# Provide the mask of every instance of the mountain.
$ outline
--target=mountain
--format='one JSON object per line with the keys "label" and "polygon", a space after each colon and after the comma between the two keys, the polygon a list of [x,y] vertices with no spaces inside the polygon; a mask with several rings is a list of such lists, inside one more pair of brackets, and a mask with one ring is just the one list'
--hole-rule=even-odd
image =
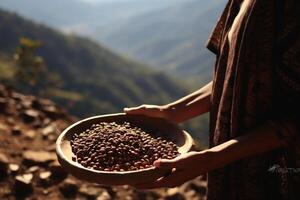
{"label": "mountain", "polygon": [[[52,92],[50,96],[46,96],[65,108],[72,114],[81,117],[122,111],[122,107],[135,106],[143,103],[154,104],[163,104],[174,100],[188,93],[185,82],[173,79],[163,73],[151,70],[146,66],[115,54],[108,49],[86,38],[73,35],[68,35],[43,25],[35,23],[20,17],[18,15],[0,10],[0,79],[10,82],[15,82],[14,74],[12,72],[15,68],[12,57],[19,43],[19,37],[25,37],[40,40],[42,45],[37,54],[43,58],[50,73],[58,75],[60,79],[61,86]],[[202,118],[193,120],[187,124],[186,128],[195,133],[194,136],[200,140],[202,145],[207,145],[207,135],[208,129],[207,124],[207,116]]]}
{"label": "mountain", "polygon": [[49,1],[31,0],[0,0],[0,6],[4,9],[19,13],[23,16],[33,19],[38,22],[43,23],[62,30],[69,31],[86,35],[86,34],[91,33],[95,26],[112,25],[122,19],[135,16],[139,14],[167,6],[179,0],[166,0],[162,1],[158,0],[135,0],[113,1],[92,1],[70,0],[53,0]]}
{"label": "mountain", "polygon": [[0,6],[16,12],[40,22],[48,24],[61,30],[91,37],[120,53],[141,61],[147,62],[149,66],[166,71],[187,79],[196,80],[198,86],[210,80],[211,76],[214,57],[209,51],[205,49],[205,43],[224,7],[225,0],[213,0],[209,1],[193,0],[134,0],[112,1],[97,1],[69,0],[56,0],[50,1],[28,0],[24,1],[16,0],[1,0]]}
{"label": "mountain", "polygon": [[95,33],[93,37],[121,53],[129,54],[130,56],[146,62],[152,66],[178,75],[182,77],[186,77],[196,79],[202,83],[206,82],[210,79],[213,66],[214,56],[205,48],[205,44],[224,6],[224,1],[217,0],[211,1],[188,0],[175,3],[171,6],[141,14],[119,22],[119,24],[108,27],[100,28]]}
{"label": "mountain", "polygon": [[[72,114],[79,116],[114,112],[119,111],[126,106],[131,106],[143,103],[164,103],[181,96],[187,92],[183,86],[161,73],[151,71],[141,64],[127,59],[120,56],[86,38],[70,35],[63,34],[48,27],[25,20],[14,14],[2,11],[0,11],[0,52],[11,57],[15,51],[18,45],[19,38],[23,37],[40,40],[43,44],[37,53],[44,59],[49,71],[58,74],[62,81],[62,85],[56,94],[52,99],[64,106],[68,107]],[[76,98],[70,99],[75,96]]]}

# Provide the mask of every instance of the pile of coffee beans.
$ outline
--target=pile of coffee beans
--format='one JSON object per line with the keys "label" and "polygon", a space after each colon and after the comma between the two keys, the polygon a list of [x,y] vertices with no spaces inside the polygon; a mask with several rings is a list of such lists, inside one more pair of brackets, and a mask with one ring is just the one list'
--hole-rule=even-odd
{"label": "pile of coffee beans", "polygon": [[153,166],[153,162],[159,158],[172,159],[179,155],[177,146],[172,142],[166,140],[160,137],[151,135],[137,127],[132,126],[129,122],[125,122],[122,124],[118,124],[114,122],[109,123],[105,122],[102,122],[98,124],[94,124],[88,129],[80,133],[74,135],[71,141],[72,152],[76,155],[72,159],[85,167],[103,171],[129,171],[143,169]]}

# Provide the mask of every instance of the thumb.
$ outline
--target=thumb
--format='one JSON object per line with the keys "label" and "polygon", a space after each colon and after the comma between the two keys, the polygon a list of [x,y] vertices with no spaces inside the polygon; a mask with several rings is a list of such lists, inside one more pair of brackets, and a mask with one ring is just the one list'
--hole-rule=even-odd
{"label": "thumb", "polygon": [[139,107],[126,108],[125,107],[123,111],[128,114],[143,114],[144,108],[143,106],[139,106]]}
{"label": "thumb", "polygon": [[160,159],[156,161],[153,163],[155,167],[162,168],[170,169],[175,168],[182,168],[182,161],[178,159],[177,160],[176,158],[171,160],[165,159]]}

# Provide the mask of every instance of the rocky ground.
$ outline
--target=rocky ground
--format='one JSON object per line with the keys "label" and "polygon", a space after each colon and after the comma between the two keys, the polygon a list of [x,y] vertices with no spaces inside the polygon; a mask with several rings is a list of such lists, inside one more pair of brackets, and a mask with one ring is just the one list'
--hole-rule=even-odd
{"label": "rocky ground", "polygon": [[81,181],[75,178],[62,169],[57,162],[55,152],[55,141],[60,132],[69,125],[76,120],[52,102],[46,99],[42,99],[32,96],[28,96],[17,93],[0,84],[0,200],[5,199],[12,200],[16,199],[41,200],[56,200],[65,199],[88,200],[149,200],[154,199],[177,200],[203,200],[206,190],[206,182],[202,176],[177,188],[169,189],[162,189],[147,191],[139,191],[128,186],[114,187],[106,187]]}

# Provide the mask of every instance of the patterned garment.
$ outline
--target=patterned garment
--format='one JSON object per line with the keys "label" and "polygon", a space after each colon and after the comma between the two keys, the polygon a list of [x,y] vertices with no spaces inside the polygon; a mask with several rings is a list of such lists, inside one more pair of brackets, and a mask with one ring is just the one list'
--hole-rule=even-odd
{"label": "patterned garment", "polygon": [[[243,2],[242,0],[230,0],[227,5],[209,41],[207,46],[217,57],[214,74],[213,89],[211,100],[210,133],[210,146],[213,147],[245,133],[249,130],[266,123],[274,127],[278,135],[285,141],[285,145],[280,149],[235,162],[223,168],[208,173],[208,187],[207,200],[254,200],[281,199],[300,200],[300,24],[300,0],[247,0],[245,11],[236,23],[233,31],[231,28]],[[230,45],[228,41],[228,33],[231,29],[231,35]]]}

